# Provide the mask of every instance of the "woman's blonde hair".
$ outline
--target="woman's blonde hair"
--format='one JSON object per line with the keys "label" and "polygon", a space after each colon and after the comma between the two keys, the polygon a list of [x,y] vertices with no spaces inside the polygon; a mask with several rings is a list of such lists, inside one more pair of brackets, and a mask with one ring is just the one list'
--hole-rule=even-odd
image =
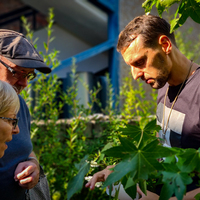
{"label": "woman's blonde hair", "polygon": [[16,92],[11,85],[6,82],[2,81],[0,81],[0,115],[2,115],[4,114],[11,109],[17,114],[18,110],[19,112],[20,105],[19,98]]}

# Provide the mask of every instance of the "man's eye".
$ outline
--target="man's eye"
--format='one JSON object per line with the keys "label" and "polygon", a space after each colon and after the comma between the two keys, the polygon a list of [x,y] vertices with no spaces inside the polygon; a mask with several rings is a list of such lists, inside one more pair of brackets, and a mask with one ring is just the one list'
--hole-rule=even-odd
{"label": "man's eye", "polygon": [[138,67],[143,65],[144,64],[144,60],[143,59],[135,62],[135,66],[139,66]]}

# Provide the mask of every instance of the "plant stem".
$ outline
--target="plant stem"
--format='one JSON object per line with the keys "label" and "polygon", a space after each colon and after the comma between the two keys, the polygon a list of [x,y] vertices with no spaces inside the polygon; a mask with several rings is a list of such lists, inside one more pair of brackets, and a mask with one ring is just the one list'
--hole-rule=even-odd
{"label": "plant stem", "polygon": [[139,147],[143,137],[143,130],[142,130],[139,142],[138,141],[137,149]]}

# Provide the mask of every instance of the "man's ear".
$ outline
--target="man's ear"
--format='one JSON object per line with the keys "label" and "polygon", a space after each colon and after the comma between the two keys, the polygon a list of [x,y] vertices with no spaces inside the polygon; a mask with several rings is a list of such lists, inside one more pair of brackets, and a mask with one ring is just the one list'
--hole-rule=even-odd
{"label": "man's ear", "polygon": [[169,38],[165,35],[161,35],[159,38],[159,41],[158,41],[161,46],[163,51],[167,54],[169,54],[171,52],[172,48],[172,44]]}

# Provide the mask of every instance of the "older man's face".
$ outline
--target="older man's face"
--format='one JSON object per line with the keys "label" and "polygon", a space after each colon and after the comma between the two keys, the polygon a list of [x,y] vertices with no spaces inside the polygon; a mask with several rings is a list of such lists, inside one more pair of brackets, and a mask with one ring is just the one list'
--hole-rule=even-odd
{"label": "older man's face", "polygon": [[[1,62],[0,65],[0,80],[4,81],[8,83],[13,86],[13,87],[16,91],[18,95],[28,84],[27,78],[22,78],[24,77],[17,79],[17,78],[13,76],[12,72],[10,72]],[[2,56],[1,60],[14,70],[18,72],[29,73],[35,72],[34,71],[34,69],[29,68],[25,68],[17,66],[9,61],[3,57]]]}

